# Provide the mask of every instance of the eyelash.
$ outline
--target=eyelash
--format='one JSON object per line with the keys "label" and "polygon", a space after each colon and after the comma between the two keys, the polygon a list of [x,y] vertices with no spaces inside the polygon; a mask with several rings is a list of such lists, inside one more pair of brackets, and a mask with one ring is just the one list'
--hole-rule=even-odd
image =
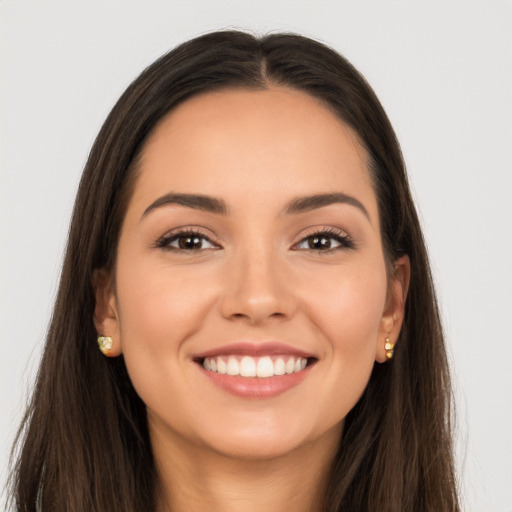
{"label": "eyelash", "polygon": [[296,250],[308,250],[320,253],[328,253],[341,250],[354,249],[355,245],[350,236],[341,231],[333,228],[327,229],[320,229],[313,232],[304,237],[296,244],[293,246],[295,247],[304,242],[315,238],[322,239],[332,239],[339,243],[338,247],[331,248],[331,247],[319,249],[309,247],[308,249],[293,249]]}
{"label": "eyelash", "polygon": [[220,246],[214,242],[207,236],[199,231],[191,229],[185,229],[180,231],[164,235],[156,242],[155,247],[161,249],[171,251],[194,252],[198,252],[202,250],[211,250],[212,248],[205,249],[201,248],[192,248],[174,247],[169,244],[182,238],[193,238],[208,242],[216,249],[220,248]]}
{"label": "eyelash", "polygon": [[[320,229],[309,234],[298,241],[292,248],[292,250],[301,251],[301,250],[312,251],[319,253],[327,253],[355,248],[355,244],[349,236],[340,231],[332,229]],[[207,236],[199,231],[191,229],[184,229],[184,230],[165,235],[155,242],[155,247],[161,249],[169,251],[186,252],[198,252],[202,250],[209,250],[222,248]],[[194,238],[201,241],[206,241],[214,247],[208,248],[196,248],[174,247],[169,244],[182,238]],[[331,239],[340,244],[338,247],[317,248],[297,248],[302,243],[315,238],[321,239]]]}

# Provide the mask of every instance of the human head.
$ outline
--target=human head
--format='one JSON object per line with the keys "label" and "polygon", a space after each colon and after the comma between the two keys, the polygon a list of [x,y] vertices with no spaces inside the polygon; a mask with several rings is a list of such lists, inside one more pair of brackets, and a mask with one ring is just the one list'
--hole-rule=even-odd
{"label": "human head", "polygon": [[[384,493],[383,488],[362,474],[371,467],[379,466],[383,474],[393,472],[383,454],[388,446],[401,453],[402,474],[406,473],[403,453],[413,450],[417,458],[426,457],[417,442],[418,436],[428,442],[427,426],[421,427],[419,420],[429,409],[441,411],[444,419],[446,403],[442,388],[447,378],[442,340],[423,239],[409,190],[402,156],[389,120],[368,84],[347,61],[325,46],[300,36],[277,34],[258,39],[248,34],[237,32],[218,32],[198,38],[182,45],[157,61],[142,73],[125,92],[108,117],[94,145],[83,175],[76,201],[58,297],[44,358],[36,393],[48,397],[51,389],[55,402],[51,407],[70,411],[63,432],[72,437],[70,424],[80,424],[91,411],[97,411],[97,419],[89,418],[90,428],[98,434],[97,446],[106,441],[98,422],[120,430],[120,440],[114,447],[120,465],[128,472],[128,460],[144,460],[151,465],[143,405],[131,386],[122,359],[104,360],[95,347],[96,332],[93,321],[95,299],[93,285],[95,269],[113,269],[122,220],[137,177],[137,160],[144,143],[162,118],[181,103],[200,93],[227,88],[263,89],[272,84],[300,90],[320,100],[358,135],[369,156],[369,169],[379,207],[382,241],[390,273],[395,259],[407,253],[411,262],[411,283],[404,323],[393,363],[375,368],[364,396],[348,417],[339,459],[333,471],[333,481],[343,481],[344,487],[336,484],[336,493],[357,493],[364,486],[376,495]],[[151,472],[147,471],[141,479],[152,480]],[[392,491],[400,496],[405,485],[402,481],[400,489]],[[76,407],[72,412],[68,403],[70,396]],[[49,368],[58,369],[49,380]],[[413,471],[410,479],[420,479]],[[356,474],[362,483],[354,484]]]}

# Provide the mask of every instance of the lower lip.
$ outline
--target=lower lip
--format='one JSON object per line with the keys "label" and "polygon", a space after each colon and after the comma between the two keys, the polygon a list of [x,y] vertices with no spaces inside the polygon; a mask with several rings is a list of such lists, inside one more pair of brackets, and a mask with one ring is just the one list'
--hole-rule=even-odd
{"label": "lower lip", "polygon": [[308,366],[303,370],[296,373],[276,376],[265,378],[249,377],[233,376],[207,370],[199,366],[202,372],[216,385],[233,395],[246,398],[257,398],[262,399],[275,397],[299,385],[306,378],[312,366]]}

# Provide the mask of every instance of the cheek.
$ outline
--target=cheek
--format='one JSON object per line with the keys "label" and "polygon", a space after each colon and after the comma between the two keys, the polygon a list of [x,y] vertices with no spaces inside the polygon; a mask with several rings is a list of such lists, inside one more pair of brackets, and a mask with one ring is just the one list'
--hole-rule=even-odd
{"label": "cheek", "polygon": [[202,326],[206,311],[210,310],[212,301],[210,292],[204,275],[199,272],[192,273],[183,267],[179,269],[170,269],[168,265],[153,261],[139,264],[135,261],[119,261],[117,297],[118,296],[121,341],[124,360],[131,380],[138,394],[151,411],[159,411],[164,417],[169,409],[169,403],[173,404],[172,423],[186,425],[192,420],[187,416],[188,402],[193,400],[185,390],[183,383],[191,369],[190,363],[185,356],[186,340],[191,338]]}
{"label": "cheek", "polygon": [[117,291],[119,297],[121,326],[123,338],[127,340],[133,338],[132,334],[136,332],[138,338],[148,339],[152,343],[161,342],[165,344],[186,336],[187,331],[195,328],[204,311],[205,305],[209,303],[209,291],[203,276],[182,270],[176,271],[167,266],[160,264],[154,265],[132,265],[118,268],[118,282],[122,284]]}
{"label": "cheek", "polygon": [[372,264],[356,265],[336,268],[319,276],[315,287],[304,285],[302,297],[309,319],[315,324],[317,335],[322,339],[326,357],[330,362],[332,371],[329,376],[333,388],[347,391],[346,395],[357,399],[363,391],[374,365],[378,343],[385,340],[380,340],[381,322],[386,300],[387,282],[384,262],[372,261]]}
{"label": "cheek", "polygon": [[169,381],[182,370],[187,368],[182,343],[200,329],[205,313],[212,301],[207,286],[198,288],[201,283],[205,283],[205,277],[196,273],[194,277],[184,269],[173,270],[167,265],[150,260],[139,264],[134,260],[119,261],[117,277],[118,286],[117,291],[119,311],[121,345],[127,368],[135,387],[143,399],[154,393],[154,383]]}
{"label": "cheek", "polygon": [[315,370],[313,385],[305,391],[304,403],[308,403],[308,417],[305,421],[316,435],[323,429],[332,428],[341,423],[363,394],[375,364],[376,350],[385,303],[387,286],[385,267],[379,260],[361,261],[361,265],[351,261],[348,265],[316,266],[304,266],[294,274],[294,289],[299,302],[298,317],[301,327],[300,332],[313,336],[320,358]]}

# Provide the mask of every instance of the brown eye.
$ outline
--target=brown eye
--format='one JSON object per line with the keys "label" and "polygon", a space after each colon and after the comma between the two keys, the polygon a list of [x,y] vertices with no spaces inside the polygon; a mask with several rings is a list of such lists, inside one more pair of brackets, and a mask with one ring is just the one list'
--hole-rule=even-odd
{"label": "brown eye", "polygon": [[180,233],[176,233],[162,238],[156,245],[158,248],[176,251],[182,251],[191,252],[219,248],[215,244],[204,235],[200,233],[190,232],[182,232]]}
{"label": "brown eye", "polygon": [[324,252],[333,251],[339,249],[346,249],[353,248],[354,244],[347,235],[336,232],[325,231],[327,232],[320,232],[314,233],[302,239],[295,247],[296,250],[310,250]]}
{"label": "brown eye", "polygon": [[197,250],[203,248],[203,238],[195,235],[184,235],[176,239],[178,247],[185,250]]}
{"label": "brown eye", "polygon": [[320,236],[314,235],[316,236],[311,236],[306,238],[307,244],[309,249],[314,249],[319,250],[332,248],[332,237],[326,236]]}

